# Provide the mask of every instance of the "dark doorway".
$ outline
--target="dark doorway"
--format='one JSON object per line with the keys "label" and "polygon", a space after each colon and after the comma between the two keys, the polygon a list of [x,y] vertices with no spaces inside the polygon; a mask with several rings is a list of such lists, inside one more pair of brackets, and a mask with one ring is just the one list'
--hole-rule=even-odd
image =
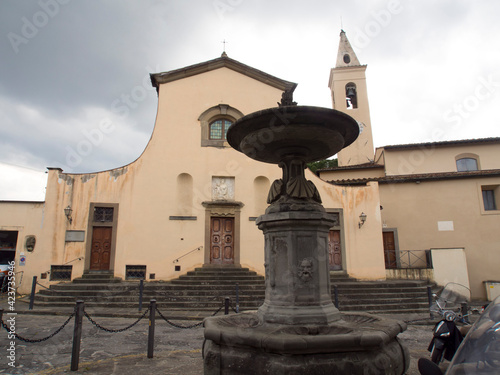
{"label": "dark doorway", "polygon": [[18,231],[0,231],[0,264],[5,265],[10,264],[8,263],[15,260],[16,251],[18,236]]}

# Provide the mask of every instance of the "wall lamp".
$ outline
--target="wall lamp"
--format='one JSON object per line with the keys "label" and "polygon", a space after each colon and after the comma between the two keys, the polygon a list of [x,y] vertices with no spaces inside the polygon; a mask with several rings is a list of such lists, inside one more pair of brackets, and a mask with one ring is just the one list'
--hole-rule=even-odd
{"label": "wall lamp", "polygon": [[364,212],[362,212],[359,217],[360,221],[358,224],[359,228],[361,228],[364,224],[366,220],[367,216]]}
{"label": "wall lamp", "polygon": [[68,205],[64,210],[65,215],[70,224],[72,223],[72,210],[71,206]]}

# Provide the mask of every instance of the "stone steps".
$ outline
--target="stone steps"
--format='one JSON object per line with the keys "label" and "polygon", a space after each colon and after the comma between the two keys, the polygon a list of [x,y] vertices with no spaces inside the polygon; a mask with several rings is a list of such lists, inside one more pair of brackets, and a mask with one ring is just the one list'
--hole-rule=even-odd
{"label": "stone steps", "polygon": [[[198,268],[170,281],[152,281],[144,282],[143,299],[143,307],[147,305],[150,299],[156,299],[160,308],[175,311],[201,311],[212,312],[220,308],[225,297],[229,297],[234,308],[236,304],[236,283],[238,283],[239,295],[239,306],[241,311],[257,309],[264,302],[265,292],[265,280],[263,276],[244,268],[207,268]],[[337,286],[340,311],[358,311],[378,313],[424,312],[428,310],[426,282],[398,280],[376,282],[356,281],[345,275],[331,275],[332,301],[334,297],[334,286]],[[95,308],[139,308],[139,281],[122,281],[109,274],[85,274],[80,278],[73,281],[51,285],[50,289],[41,289],[35,298],[35,306],[72,307],[77,299],[83,299],[87,306]]]}
{"label": "stone steps", "polygon": [[[139,297],[139,290],[127,291],[99,290],[56,290],[50,289],[48,290],[40,290],[39,295],[40,297],[47,296],[59,296],[80,297],[89,296],[104,297],[117,295],[127,297]],[[203,297],[207,296],[212,297],[214,296],[214,290],[166,290],[160,289],[158,290],[144,290],[143,296],[152,298],[156,296],[183,297]],[[257,297],[261,298],[264,294],[264,290],[246,290],[238,294],[241,296]],[[234,287],[230,290],[219,290],[217,295],[235,295]]]}
{"label": "stone steps", "polygon": [[[73,302],[77,299],[81,299],[87,302],[99,302],[104,300],[110,302],[135,303],[139,301],[139,296],[108,295],[104,294],[96,295],[88,295],[75,293],[74,295],[60,296],[62,295],[38,295],[36,300],[39,302],[55,303],[56,302]],[[155,295],[143,295],[143,301],[149,301],[151,299],[155,299],[159,302],[175,302],[180,304],[205,303],[210,303],[214,301],[222,301],[226,296],[224,295],[196,296],[169,296],[167,295],[157,294]],[[247,295],[239,295],[240,304],[245,303],[253,304],[253,302],[258,301],[262,305],[262,299]],[[235,296],[228,296],[233,301],[235,301]]]}

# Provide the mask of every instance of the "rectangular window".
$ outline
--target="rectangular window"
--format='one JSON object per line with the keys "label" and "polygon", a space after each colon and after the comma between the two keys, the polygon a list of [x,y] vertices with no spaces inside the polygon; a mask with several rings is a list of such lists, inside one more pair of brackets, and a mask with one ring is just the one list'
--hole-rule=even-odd
{"label": "rectangular window", "polygon": [[146,266],[144,265],[126,265],[126,280],[138,280],[143,279],[144,281],[146,274]]}
{"label": "rectangular window", "polygon": [[94,210],[94,222],[113,222],[113,214],[114,210],[113,207],[95,207]]}
{"label": "rectangular window", "polygon": [[483,188],[482,192],[484,208],[485,211],[497,210],[495,199],[495,191],[492,189],[487,189]]}
{"label": "rectangular window", "polygon": [[51,265],[50,278],[51,281],[70,281],[71,279],[72,269],[72,265]]}

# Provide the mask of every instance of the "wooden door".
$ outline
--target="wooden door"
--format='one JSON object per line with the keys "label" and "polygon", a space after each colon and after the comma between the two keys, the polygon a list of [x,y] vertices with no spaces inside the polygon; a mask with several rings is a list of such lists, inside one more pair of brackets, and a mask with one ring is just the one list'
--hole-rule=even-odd
{"label": "wooden door", "polygon": [[234,264],[234,217],[211,217],[211,238],[210,261],[211,264],[225,265],[228,264]]}
{"label": "wooden door", "polygon": [[112,227],[93,227],[92,244],[90,266],[90,270],[109,270],[110,266],[111,240],[112,242]]}
{"label": "wooden door", "polygon": [[396,247],[395,248],[394,232],[383,232],[384,257],[385,261],[385,269],[392,269],[397,268]]}
{"label": "wooden door", "polygon": [[340,230],[330,230],[329,233],[328,242],[329,264],[329,270],[342,270],[342,256],[341,247],[340,234]]}

